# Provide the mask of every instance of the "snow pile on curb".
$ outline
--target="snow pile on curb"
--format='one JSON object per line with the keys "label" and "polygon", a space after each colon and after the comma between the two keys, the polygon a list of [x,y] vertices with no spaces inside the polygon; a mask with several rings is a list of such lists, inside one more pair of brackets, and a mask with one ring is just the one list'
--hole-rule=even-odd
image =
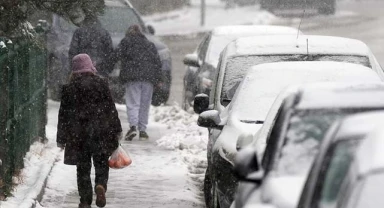
{"label": "snow pile on curb", "polygon": [[191,114],[183,110],[176,104],[169,106],[163,106],[151,109],[151,114],[153,117],[154,122],[165,124],[170,132],[157,141],[157,145],[166,149],[174,150],[180,152],[182,161],[187,165],[190,179],[189,181],[198,198],[203,198],[202,189],[207,162],[206,160],[207,151],[208,133],[207,129],[196,126],[197,115]]}
{"label": "snow pile on curb", "polygon": [[0,207],[5,208],[28,208],[32,207],[36,205],[36,201],[41,193],[46,181],[46,179],[51,170],[53,165],[56,160],[55,154],[56,156],[60,150],[52,145],[47,145],[40,142],[36,142],[30,147],[30,151],[26,155],[24,159],[24,168],[20,174],[20,176],[14,178],[14,181],[17,185],[13,193],[13,197],[8,198],[7,201],[2,202]]}

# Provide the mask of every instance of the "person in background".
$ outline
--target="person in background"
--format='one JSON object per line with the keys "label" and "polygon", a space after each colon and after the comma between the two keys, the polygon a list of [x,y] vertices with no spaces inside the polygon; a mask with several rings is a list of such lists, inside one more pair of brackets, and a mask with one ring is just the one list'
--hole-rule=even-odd
{"label": "person in background", "polygon": [[125,137],[126,140],[130,141],[137,136],[139,130],[139,140],[148,140],[149,137],[146,131],[147,127],[150,108],[154,86],[161,86],[163,78],[162,75],[162,64],[157,50],[154,44],[147,39],[137,24],[129,27],[126,35],[120,43],[112,56],[111,64],[121,60],[122,68],[120,74],[120,79],[125,85],[125,98],[130,129],[127,133]]}
{"label": "person in background", "polygon": [[74,57],[72,61],[72,72],[69,84],[63,86],[62,93],[62,98],[60,107],[58,120],[57,143],[58,147],[65,148],[64,163],[68,165],[77,165],[77,182],[80,199],[79,208],[90,208],[93,200],[93,194],[91,178],[90,176],[91,172],[92,158],[95,169],[95,185],[94,189],[97,196],[96,205],[103,208],[106,204],[105,192],[106,193],[109,174],[108,160],[114,150],[118,148],[119,142],[119,138],[122,137],[122,130],[117,110],[112,98],[107,81],[96,74],[96,70],[90,58],[87,54],[79,54]]}
{"label": "person in background", "polygon": [[69,53],[69,60],[71,61],[73,58],[75,56],[82,53],[88,54],[94,62],[99,74],[105,77],[108,77],[108,74],[112,72],[111,64],[107,62],[110,59],[108,58],[113,52],[113,46],[112,39],[108,31],[105,29],[103,27],[98,19],[97,15],[88,12],[85,17],[79,28],[77,28],[73,35],[70,46]]}

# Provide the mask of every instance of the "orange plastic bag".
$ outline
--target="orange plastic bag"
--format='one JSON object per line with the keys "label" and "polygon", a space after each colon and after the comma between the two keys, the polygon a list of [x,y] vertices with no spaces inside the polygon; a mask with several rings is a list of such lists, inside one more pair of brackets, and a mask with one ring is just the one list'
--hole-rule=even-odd
{"label": "orange plastic bag", "polygon": [[117,169],[121,169],[129,166],[132,162],[132,160],[126,151],[120,146],[113,152],[113,153],[110,158],[108,163],[110,168]]}

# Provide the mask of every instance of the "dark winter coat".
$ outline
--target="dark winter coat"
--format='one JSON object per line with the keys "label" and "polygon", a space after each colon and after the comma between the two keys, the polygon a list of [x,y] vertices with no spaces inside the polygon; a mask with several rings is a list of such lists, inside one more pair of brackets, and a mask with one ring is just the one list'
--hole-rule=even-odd
{"label": "dark winter coat", "polygon": [[102,27],[101,23],[97,20],[84,20],[84,23],[74,32],[70,46],[69,53],[69,60],[72,60],[73,57],[79,54],[84,53],[89,55],[98,71],[101,75],[105,76],[112,71],[111,64],[106,61],[109,60],[109,56],[113,53],[113,46],[112,39],[108,31]]}
{"label": "dark winter coat", "polygon": [[110,155],[118,146],[118,135],[122,130],[121,125],[116,108],[110,93],[107,81],[95,75],[84,75],[75,79],[63,87],[61,103],[59,115],[57,138],[57,143],[65,145],[65,158],[64,163],[70,165],[76,165],[78,161],[85,149],[89,149],[92,153],[96,154],[100,153]]}
{"label": "dark winter coat", "polygon": [[121,59],[122,69],[120,73],[120,78],[122,82],[128,82],[139,81],[150,82],[155,85],[162,82],[162,65],[160,57],[158,53],[157,49],[154,44],[147,39],[143,34],[128,34],[120,43],[118,47],[112,56],[113,62],[114,63]]}

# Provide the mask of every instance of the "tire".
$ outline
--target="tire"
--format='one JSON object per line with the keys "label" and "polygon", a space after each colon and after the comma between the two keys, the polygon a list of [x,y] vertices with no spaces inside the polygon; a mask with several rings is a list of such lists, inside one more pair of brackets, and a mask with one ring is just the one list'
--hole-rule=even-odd
{"label": "tire", "polygon": [[206,206],[208,208],[220,208],[220,205],[218,201],[216,192],[216,188],[211,178],[211,174],[208,168],[207,169],[204,181],[204,194]]}
{"label": "tire", "polygon": [[207,168],[204,181],[204,195],[206,206],[208,208],[213,208],[213,207],[212,198],[213,200],[212,193],[212,182],[209,169]]}

